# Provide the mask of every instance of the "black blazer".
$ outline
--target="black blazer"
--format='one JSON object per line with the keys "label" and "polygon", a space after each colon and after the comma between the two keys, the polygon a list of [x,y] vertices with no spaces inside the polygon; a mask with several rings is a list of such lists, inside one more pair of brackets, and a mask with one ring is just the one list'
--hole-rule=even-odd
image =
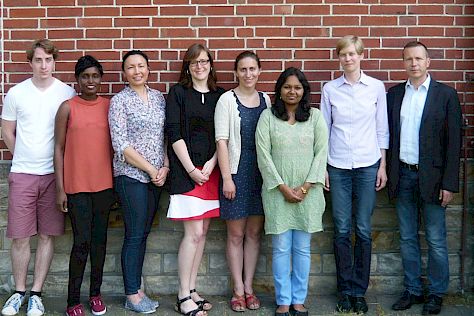
{"label": "black blazer", "polygon": [[[419,134],[419,187],[421,196],[426,202],[439,204],[439,189],[455,192],[459,192],[459,166],[461,143],[461,108],[456,90],[431,78],[430,84],[422,116]],[[400,112],[405,90],[406,81],[390,88],[387,94],[387,105],[390,135],[389,148],[387,152],[388,188],[390,198],[396,197],[398,193],[399,176],[400,128]]]}

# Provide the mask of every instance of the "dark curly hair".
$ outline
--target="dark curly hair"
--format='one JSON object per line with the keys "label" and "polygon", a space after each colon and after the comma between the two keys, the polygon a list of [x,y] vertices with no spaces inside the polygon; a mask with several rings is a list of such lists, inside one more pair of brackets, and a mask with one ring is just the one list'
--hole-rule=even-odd
{"label": "dark curly hair", "polygon": [[302,71],[294,67],[290,67],[283,71],[279,77],[276,83],[275,88],[275,100],[274,104],[271,109],[272,113],[277,117],[282,120],[287,121],[289,118],[288,114],[286,110],[285,105],[281,97],[281,89],[285,83],[289,76],[296,76],[301,83],[304,91],[301,99],[295,113],[295,117],[296,121],[303,122],[308,120],[310,115],[310,85]]}
{"label": "dark curly hair", "polygon": [[90,55],[87,55],[80,57],[76,63],[75,68],[75,77],[78,78],[82,72],[83,72],[87,69],[92,67],[96,67],[102,77],[103,75],[103,68],[99,61],[92,56]]}

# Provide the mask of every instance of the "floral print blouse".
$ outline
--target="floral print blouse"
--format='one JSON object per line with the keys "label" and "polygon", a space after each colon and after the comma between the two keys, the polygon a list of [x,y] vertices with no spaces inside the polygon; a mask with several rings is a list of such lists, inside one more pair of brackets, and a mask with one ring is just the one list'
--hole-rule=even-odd
{"label": "floral print blouse", "polygon": [[135,91],[128,86],[111,99],[109,113],[109,121],[112,144],[114,151],[113,165],[114,169],[114,177],[124,175],[144,183],[150,182],[150,177],[146,172],[126,162],[123,153],[126,148],[130,146],[136,150],[141,156],[157,168],[161,168],[164,164],[165,152],[164,143],[165,111],[165,100],[161,92],[147,87],[148,97],[148,104],[145,104]]}

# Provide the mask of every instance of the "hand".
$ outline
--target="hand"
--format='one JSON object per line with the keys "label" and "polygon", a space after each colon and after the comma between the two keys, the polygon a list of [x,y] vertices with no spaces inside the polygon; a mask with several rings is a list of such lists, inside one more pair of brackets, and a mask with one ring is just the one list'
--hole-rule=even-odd
{"label": "hand", "polygon": [[67,196],[63,189],[62,191],[57,191],[56,196],[56,201],[57,209],[62,212],[66,213],[68,212],[67,203]]}
{"label": "hand", "polygon": [[294,193],[302,200],[300,201],[303,201],[307,194],[304,194],[301,189],[302,187],[303,186],[299,186],[294,188],[293,189]]}
{"label": "hand", "polygon": [[205,163],[201,171],[203,175],[209,177],[214,169],[217,163],[217,155],[214,155],[213,158],[212,158]]}
{"label": "hand", "polygon": [[235,184],[232,179],[233,178],[229,178],[231,179],[223,180],[223,193],[226,199],[233,200],[235,197],[236,193],[236,189]]}
{"label": "hand", "polygon": [[280,184],[278,188],[283,195],[286,201],[290,203],[297,203],[302,201],[302,198],[300,198],[295,190],[291,188],[288,185],[284,184]]}
{"label": "hand", "polygon": [[155,186],[158,180],[157,179],[159,171],[154,167],[153,167],[147,172],[150,178],[151,182],[155,184]]}
{"label": "hand", "polygon": [[452,192],[445,190],[440,190],[439,199],[441,202],[441,206],[443,207],[447,207],[447,206],[452,200],[454,195],[453,192]]}
{"label": "hand", "polygon": [[153,183],[155,185],[159,187],[164,185],[165,182],[168,174],[169,172],[169,168],[167,167],[161,167],[158,171],[157,176],[156,178],[151,180]]}
{"label": "hand", "polygon": [[203,174],[202,171],[196,168],[190,172],[189,175],[193,181],[197,184],[201,186],[210,179],[209,178],[209,177]]}
{"label": "hand", "polygon": [[376,191],[379,191],[383,189],[386,185],[387,181],[387,177],[386,170],[385,166],[380,166],[377,172],[376,181]]}
{"label": "hand", "polygon": [[330,185],[329,176],[327,171],[325,171],[325,181],[324,190],[329,191],[330,191]]}

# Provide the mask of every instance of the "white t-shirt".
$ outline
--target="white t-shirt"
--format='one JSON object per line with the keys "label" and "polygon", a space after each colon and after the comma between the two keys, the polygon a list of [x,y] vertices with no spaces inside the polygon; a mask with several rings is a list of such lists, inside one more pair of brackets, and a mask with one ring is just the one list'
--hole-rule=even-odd
{"label": "white t-shirt", "polygon": [[5,97],[2,115],[2,119],[9,121],[16,121],[16,138],[14,154],[12,163],[11,172],[39,175],[49,174],[54,172],[53,162],[54,142],[54,134],[55,116],[58,109],[62,102],[71,98],[75,95],[74,89],[57,79],[46,90],[42,91],[35,86],[30,78],[18,84],[10,89]]}

